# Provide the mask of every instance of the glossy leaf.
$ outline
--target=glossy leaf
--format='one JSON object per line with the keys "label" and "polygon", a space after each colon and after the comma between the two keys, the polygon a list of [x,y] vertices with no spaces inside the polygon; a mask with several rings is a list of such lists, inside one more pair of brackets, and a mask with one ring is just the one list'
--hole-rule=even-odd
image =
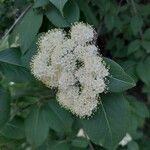
{"label": "glossy leaf", "polygon": [[23,66],[20,59],[21,54],[19,49],[15,48],[10,48],[12,49],[7,49],[0,52],[0,70],[5,77],[10,81],[21,82],[31,81],[32,77],[29,71],[24,67]]}
{"label": "glossy leaf", "polygon": [[1,63],[0,66],[0,70],[5,77],[8,81],[21,82],[27,82],[32,80],[32,78],[31,73],[27,69],[23,67],[19,67],[14,65],[10,65],[5,63]]}
{"label": "glossy leaf", "polygon": [[129,142],[127,146],[127,150],[139,150],[139,147],[137,143],[133,141]]}
{"label": "glossy leaf", "polygon": [[119,65],[115,62],[114,61],[107,58],[104,59],[104,60],[109,67],[110,68],[109,71],[110,74],[108,78],[108,88],[110,89],[107,89],[111,92],[121,92],[131,88],[135,86],[135,83],[133,79],[128,75],[127,75],[121,67],[120,65]]}
{"label": "glossy leaf", "polygon": [[0,52],[0,62],[6,63],[12,65],[21,66],[20,56],[21,56],[20,50],[17,48],[12,48],[10,49],[6,49]]}
{"label": "glossy leaf", "polygon": [[48,149],[51,150],[70,150],[69,145],[69,143],[68,145],[66,141],[52,141],[50,142],[49,143]]}
{"label": "glossy leaf", "polygon": [[86,1],[81,0],[77,0],[77,2],[81,10],[84,14],[88,23],[96,26],[98,25],[98,21],[93,11]]}
{"label": "glossy leaf", "polygon": [[138,78],[136,72],[136,68],[137,62],[129,59],[128,60],[121,63],[121,65],[126,73],[130,75],[134,80],[136,83],[138,80]]}
{"label": "glossy leaf", "polygon": [[48,0],[63,14],[63,10],[64,6],[68,0]]}
{"label": "glossy leaf", "polygon": [[36,106],[34,108],[33,106],[31,113],[30,113],[25,121],[25,134],[28,142],[34,147],[40,146],[46,139],[48,135],[49,130],[49,126],[48,117],[47,118],[48,113],[46,109],[45,108],[45,107],[38,108],[40,107]]}
{"label": "glossy leaf", "polygon": [[49,0],[36,0],[34,3],[34,8],[35,8],[47,5],[48,3],[49,5]]}
{"label": "glossy leaf", "polygon": [[[72,130],[71,127],[72,129],[73,120],[70,113],[65,110],[58,105],[57,102],[53,101],[55,100],[50,100],[49,103],[48,117],[50,128],[51,128],[58,132],[64,132],[68,133],[72,131]],[[63,119],[66,118],[68,119]]]}
{"label": "glossy leaf", "polygon": [[57,27],[67,27],[71,25],[71,23],[73,23],[79,20],[79,10],[78,6],[75,1],[71,0],[69,0],[65,6],[64,9],[64,13],[62,17],[62,15],[55,7],[51,5],[51,6],[48,12],[46,12],[46,15],[50,22],[52,22],[52,24],[53,24]]}
{"label": "glossy leaf", "polygon": [[25,53],[27,50],[31,45],[35,38],[36,34],[37,34],[42,22],[42,14],[39,14],[34,11],[32,7],[25,15],[20,22],[16,27],[11,36],[10,37],[11,44],[14,41],[12,41],[18,34],[19,38],[19,42],[21,49],[22,53]]}
{"label": "glossy leaf", "polygon": [[102,103],[96,113],[89,119],[82,120],[83,128],[87,134],[90,139],[95,143],[106,148],[110,150],[112,150],[116,148],[118,144],[126,134],[129,122],[129,109],[128,104],[125,99],[121,94],[108,94],[101,98]]}

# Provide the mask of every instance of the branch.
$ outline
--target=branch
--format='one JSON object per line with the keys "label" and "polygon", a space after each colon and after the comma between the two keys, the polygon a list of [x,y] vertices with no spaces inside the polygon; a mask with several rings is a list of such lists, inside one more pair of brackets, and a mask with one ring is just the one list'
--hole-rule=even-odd
{"label": "branch", "polygon": [[14,23],[9,29],[3,37],[4,40],[7,36],[13,29],[23,16],[27,13],[30,8],[31,8],[32,4],[29,4],[26,8],[21,14],[15,21]]}

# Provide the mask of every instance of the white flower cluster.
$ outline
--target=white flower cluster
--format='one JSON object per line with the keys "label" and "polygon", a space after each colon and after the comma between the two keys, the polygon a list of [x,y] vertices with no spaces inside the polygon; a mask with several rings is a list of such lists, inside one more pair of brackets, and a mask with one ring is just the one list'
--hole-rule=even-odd
{"label": "white flower cluster", "polygon": [[70,31],[70,35],[66,35],[64,31],[59,29],[51,30],[41,37],[38,43],[39,49],[38,54],[33,57],[31,65],[32,73],[48,87],[53,88],[58,88],[57,99],[60,104],[64,107],[68,109],[73,113],[80,117],[90,116],[98,104],[98,95],[106,90],[105,78],[109,73],[106,67],[102,58],[98,53],[98,48],[93,44],[93,40],[95,36],[95,32],[92,27],[83,23],[77,23],[72,26]]}

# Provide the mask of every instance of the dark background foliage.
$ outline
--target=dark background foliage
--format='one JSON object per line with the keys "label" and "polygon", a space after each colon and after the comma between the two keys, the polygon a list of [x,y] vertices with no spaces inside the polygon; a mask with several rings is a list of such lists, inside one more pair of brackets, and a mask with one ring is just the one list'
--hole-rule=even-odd
{"label": "dark background foliage", "polygon": [[[0,149],[13,150],[24,150],[28,149],[47,150],[100,150],[107,149],[111,150],[115,149],[122,150],[150,150],[150,122],[149,118],[150,102],[150,5],[149,0],[59,0],[0,0],[0,35],[1,39],[0,44]],[[74,116],[69,112],[60,107],[55,101],[55,90],[51,90],[47,88],[33,77],[30,72],[29,61],[36,52],[37,48],[35,43],[42,32],[45,32],[55,27],[64,28],[68,30],[71,24],[77,21],[82,21],[90,24],[97,30],[97,44],[100,49],[100,54],[117,62],[118,64],[110,60],[105,59],[112,68],[111,72],[114,78],[110,80],[110,89],[111,93],[106,94],[103,98],[103,103],[105,110],[101,109],[90,119],[81,120]],[[133,139],[125,146],[118,146],[118,142],[125,136],[125,133],[129,133]],[[80,128],[84,129],[84,137],[78,137],[76,136]],[[128,75],[132,77],[137,84],[133,88],[131,80]],[[111,132],[109,130],[110,126]]]}

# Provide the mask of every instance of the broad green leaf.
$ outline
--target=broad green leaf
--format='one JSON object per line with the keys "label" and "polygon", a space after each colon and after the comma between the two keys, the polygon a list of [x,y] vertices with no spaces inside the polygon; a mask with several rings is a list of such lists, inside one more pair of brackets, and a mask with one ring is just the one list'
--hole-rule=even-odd
{"label": "broad green leaf", "polygon": [[144,103],[137,100],[136,99],[135,97],[131,96],[129,97],[128,95],[128,98],[127,98],[131,107],[133,108],[131,109],[133,113],[139,117],[144,118],[148,118],[149,116],[149,111],[145,104]]}
{"label": "broad green leaf", "polygon": [[150,40],[150,28],[149,28],[144,32],[143,37],[143,39],[148,40]]}
{"label": "broad green leaf", "polygon": [[31,81],[32,77],[29,71],[24,67],[23,67],[21,62],[20,57],[21,54],[19,49],[15,48],[10,48],[12,49],[7,49],[0,52],[0,71],[9,81],[22,82]]}
{"label": "broad green leaf", "polygon": [[6,49],[2,51],[0,51],[0,62],[6,63],[12,65],[21,66],[20,56],[21,56],[20,50],[17,48],[12,48],[10,49]]}
{"label": "broad green leaf", "polygon": [[25,137],[24,128],[24,121],[22,119],[18,118],[15,118],[11,121],[7,122],[2,130],[0,130],[0,135],[1,135],[9,139],[21,139]]}
{"label": "broad green leaf", "polygon": [[36,41],[34,42],[33,43],[25,54],[22,55],[21,59],[22,63],[25,67],[30,69],[30,64],[32,57],[36,54],[37,50],[37,46]]}
{"label": "broad green leaf", "polygon": [[144,103],[138,101],[135,97],[131,96],[127,96],[127,99],[129,103],[130,109],[130,125],[128,129],[128,133],[134,138],[138,138],[142,135],[139,134],[141,134],[140,131],[136,130],[140,127],[140,129],[143,125],[146,117],[147,119],[149,116],[149,112],[147,108]]}
{"label": "broad green leaf", "polygon": [[104,20],[105,24],[109,31],[110,31],[114,28],[115,24],[115,16],[109,14],[107,15],[106,15]]}
{"label": "broad green leaf", "polygon": [[63,13],[63,9],[65,5],[68,0],[49,0],[61,13],[62,15]]}
{"label": "broad green leaf", "polygon": [[10,113],[10,96],[8,92],[9,91],[7,91],[0,86],[0,128],[3,127],[4,124],[8,121]]}
{"label": "broad green leaf", "polygon": [[133,16],[131,19],[130,25],[132,30],[135,35],[139,32],[140,32],[141,29],[143,25],[143,21],[141,17],[137,16]]}
{"label": "broad green leaf", "polygon": [[48,146],[48,150],[70,150],[69,144],[65,141],[50,141]]}
{"label": "broad green leaf", "polygon": [[76,137],[78,138],[73,139],[71,143],[73,145],[71,146],[82,148],[86,148],[88,146],[88,142],[86,138],[80,137]]}
{"label": "broad green leaf", "polygon": [[[49,105],[48,117],[50,119],[48,119],[50,127],[51,128],[58,132],[64,132],[68,133],[72,131],[71,127],[72,129],[73,120],[70,113],[65,110],[58,105],[54,100],[50,100],[49,103],[48,107]],[[65,118],[67,119],[64,119]]]}
{"label": "broad green leaf", "polygon": [[147,57],[147,58],[140,62],[139,63],[137,66],[136,71],[137,69],[137,73],[140,78],[146,85],[150,85],[150,57]]}
{"label": "broad green leaf", "polygon": [[150,41],[142,41],[142,45],[144,49],[145,49],[147,53],[150,53]]}
{"label": "broad green leaf", "polygon": [[96,16],[91,8],[86,1],[81,0],[77,0],[77,2],[79,6],[79,7],[84,14],[86,18],[86,21],[90,24],[97,26],[98,25],[98,21],[96,17]]}
{"label": "broad green leaf", "polygon": [[139,146],[138,146],[137,142],[132,141],[130,142],[129,142],[127,146],[127,150],[139,150]]}
{"label": "broad green leaf", "polygon": [[119,64],[123,67],[123,68],[125,72],[131,76],[134,80],[136,83],[138,80],[138,78],[136,72],[136,68],[137,62],[129,59],[126,61],[124,61]]}
{"label": "broad green leaf", "polygon": [[34,8],[35,8],[47,5],[48,3],[49,5],[49,0],[36,0],[34,3]]}
{"label": "broad green leaf", "polygon": [[1,63],[0,66],[0,70],[5,77],[8,81],[21,82],[28,82],[32,80],[33,78],[30,72],[26,68],[17,66],[15,65],[10,65],[6,63]]}
{"label": "broad green leaf", "polygon": [[29,11],[24,17],[20,24],[19,28],[20,44],[22,51],[23,54],[31,45],[34,40],[35,37],[42,23],[42,14],[38,14],[34,12],[32,8]]}
{"label": "broad green leaf", "polygon": [[135,82],[134,81],[130,76],[126,74],[122,68],[122,67],[112,60],[108,59],[109,58],[104,58],[104,60],[109,68],[110,68],[109,71],[110,74],[107,79],[108,79],[108,88],[110,89],[107,89],[111,92],[121,92],[131,88],[135,86]]}
{"label": "broad green leaf", "polygon": [[140,41],[139,40],[135,40],[131,42],[128,46],[128,54],[131,54],[140,49]]}
{"label": "broad green leaf", "polygon": [[21,0],[15,0],[14,2],[16,7],[19,8],[21,8],[27,4],[27,2],[28,1],[24,0],[19,1]]}
{"label": "broad green leaf", "polygon": [[47,109],[44,108],[46,107],[40,107],[37,106],[33,107],[31,112],[28,116],[25,121],[25,133],[27,140],[33,147],[37,147],[41,145],[46,139],[48,135],[49,129],[48,113]]}
{"label": "broad green leaf", "polygon": [[50,22],[52,22],[52,24],[53,24],[57,27],[67,27],[71,25],[71,23],[73,23],[79,20],[79,10],[78,6],[75,1],[71,0],[69,0],[66,4],[63,11],[64,13],[63,17],[62,15],[55,7],[51,5],[49,11],[46,12],[46,15]]}
{"label": "broad green leaf", "polygon": [[128,128],[129,122],[129,109],[128,104],[124,97],[120,94],[108,94],[101,98],[101,103],[98,110],[97,111],[91,118],[87,119],[81,120],[82,122],[84,131],[86,132],[91,141],[109,150],[114,150],[117,146],[118,144],[126,134]]}
{"label": "broad green leaf", "polygon": [[34,11],[32,7],[25,15],[22,19],[20,23],[17,25],[12,34],[10,37],[10,43],[12,43],[11,39],[12,40],[15,39],[16,36],[19,36],[19,42],[21,49],[22,53],[25,53],[27,50],[31,45],[35,38],[36,34],[37,34],[40,27],[42,23],[42,14],[39,14]]}
{"label": "broad green leaf", "polygon": [[110,8],[111,6],[111,1],[99,0],[95,0],[96,5],[99,7],[100,11],[100,13],[102,13],[106,14]]}

